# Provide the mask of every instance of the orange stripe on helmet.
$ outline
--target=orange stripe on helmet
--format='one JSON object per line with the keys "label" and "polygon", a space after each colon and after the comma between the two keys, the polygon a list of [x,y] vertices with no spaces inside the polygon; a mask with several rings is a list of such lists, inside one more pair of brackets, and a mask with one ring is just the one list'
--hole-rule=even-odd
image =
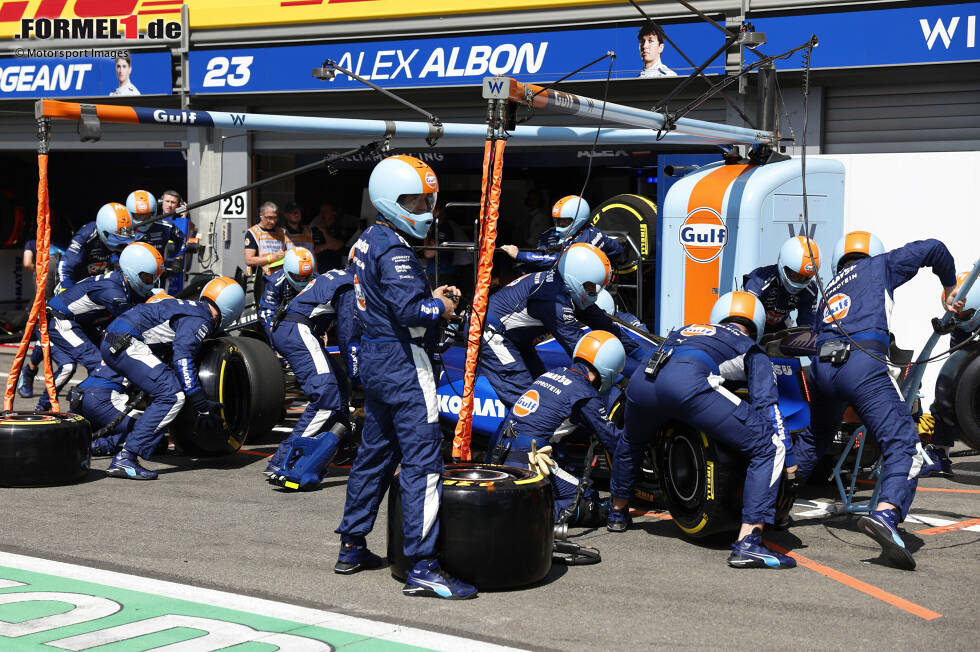
{"label": "orange stripe on helmet", "polygon": [[601,330],[594,330],[582,337],[578,343],[573,353],[573,358],[582,360],[594,366],[596,357],[603,344],[610,340],[615,338],[614,334]]}
{"label": "orange stripe on helmet", "polygon": [[552,218],[567,217],[574,217],[574,214],[569,216],[563,216],[562,211],[566,205],[573,201],[580,201],[581,197],[574,195],[569,195],[558,200],[554,205],[552,209]]}
{"label": "orange stripe on helmet", "polygon": [[151,295],[146,301],[146,303],[153,303],[168,299],[174,299],[174,297],[165,293],[162,292]]}
{"label": "orange stripe on helmet", "polygon": [[228,277],[218,277],[208,282],[204,287],[200,297],[208,299],[217,303],[217,298],[225,288],[237,284],[234,280]]}
{"label": "orange stripe on helmet", "polygon": [[756,303],[757,300],[754,294],[743,291],[733,291],[730,312],[730,317],[742,317],[747,319],[751,322],[754,322]]}
{"label": "orange stripe on helmet", "polygon": [[150,200],[149,193],[144,190],[137,190],[133,192],[134,207],[136,209],[135,213],[142,215],[150,212]]}
{"label": "orange stripe on helmet", "polygon": [[157,267],[156,275],[160,275],[163,271],[164,261],[162,256],[158,250],[150,244],[143,242],[136,242],[127,246],[144,248],[156,259]]}
{"label": "orange stripe on helmet", "polygon": [[573,248],[587,248],[593,251],[600,259],[604,265],[605,275],[603,286],[604,287],[608,285],[612,278],[612,273],[611,264],[605,253],[597,247],[589,243],[573,243],[566,251],[570,250]]}
{"label": "orange stripe on helmet", "polygon": [[315,264],[312,253],[306,247],[295,247],[293,250],[297,260],[299,273],[303,276],[307,276],[312,274],[315,268]]}
{"label": "orange stripe on helmet", "polygon": [[432,193],[438,191],[438,181],[434,172],[430,166],[415,157],[407,155],[398,155],[393,157],[406,163],[412,167],[419,176],[422,184],[423,193]]}
{"label": "orange stripe on helmet", "polygon": [[[795,236],[799,242],[803,252],[802,264],[797,273],[813,277],[816,273],[817,269],[819,268],[820,254],[817,243],[813,240],[805,236]],[[809,255],[812,247],[813,258]]]}
{"label": "orange stripe on helmet", "polygon": [[109,205],[116,216],[117,228],[120,229],[131,227],[131,216],[125,205],[115,202],[110,202]]}
{"label": "orange stripe on helmet", "polygon": [[844,251],[845,256],[851,253],[862,253],[870,256],[870,251],[871,233],[864,231],[854,231],[847,234],[845,238]]}

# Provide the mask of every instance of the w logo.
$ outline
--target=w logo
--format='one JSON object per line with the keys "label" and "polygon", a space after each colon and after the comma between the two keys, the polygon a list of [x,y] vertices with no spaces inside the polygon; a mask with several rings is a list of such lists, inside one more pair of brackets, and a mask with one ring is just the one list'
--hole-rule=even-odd
{"label": "w logo", "polygon": [[[934,27],[930,27],[928,19],[920,19],[920,24],[924,38],[928,49],[931,50],[936,42],[937,38],[941,39],[945,48],[949,49],[951,43],[959,23],[960,17],[954,17],[949,21],[948,29],[941,18],[937,19]],[[967,47],[973,47],[975,39],[975,16],[970,16],[968,22]]]}
{"label": "w logo", "polygon": [[804,236],[808,235],[809,238],[814,239],[817,226],[817,224],[810,224],[809,234],[805,234],[805,226],[801,223],[799,226],[799,231],[798,233],[794,231],[794,224],[789,224],[787,225],[789,232],[789,237],[791,238],[799,236]]}
{"label": "w logo", "polygon": [[483,80],[483,98],[488,99],[508,99],[510,88],[509,78],[503,77],[485,77]]}

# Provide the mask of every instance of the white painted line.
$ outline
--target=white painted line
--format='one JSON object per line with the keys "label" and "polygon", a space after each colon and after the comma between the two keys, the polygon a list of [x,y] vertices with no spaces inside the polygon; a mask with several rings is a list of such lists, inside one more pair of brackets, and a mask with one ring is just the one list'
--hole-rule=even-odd
{"label": "white painted line", "polygon": [[208,604],[241,612],[245,611],[279,619],[332,629],[398,643],[444,651],[502,652],[519,649],[413,628],[258,598],[160,580],[3,552],[0,552],[0,566],[4,566],[99,584],[186,601]]}
{"label": "white painted line", "polygon": [[[813,518],[843,514],[843,506],[840,502],[799,500],[794,503],[794,507],[810,507],[806,511],[794,513],[792,517],[800,519]],[[917,523],[935,527],[949,525],[970,518],[964,515],[960,519],[954,520],[929,516],[915,512],[910,512],[906,519],[906,523]],[[980,532],[980,525],[962,528],[963,531]]]}

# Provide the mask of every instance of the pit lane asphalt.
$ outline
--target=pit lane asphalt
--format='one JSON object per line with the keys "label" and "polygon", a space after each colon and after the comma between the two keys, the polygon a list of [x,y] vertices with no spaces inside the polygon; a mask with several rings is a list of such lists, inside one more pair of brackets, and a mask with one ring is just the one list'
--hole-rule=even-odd
{"label": "pit lane asphalt", "polygon": [[[769,533],[766,538],[832,570],[822,573],[803,567],[786,571],[728,569],[726,542],[695,545],[680,538],[672,522],[661,516],[635,516],[634,527],[624,534],[576,530],[574,540],[601,549],[602,564],[580,567],[555,566],[544,582],[526,589],[482,594],[474,601],[456,602],[402,597],[399,584],[384,569],[346,577],[333,574],[339,539],[333,532],[342,515],[347,471],[335,468],[319,490],[296,494],[274,490],[261,478],[270,444],[245,446],[248,451],[226,457],[197,460],[175,455],[157,457],[146,465],[162,472],[157,482],[138,482],[105,477],[108,458],[93,459],[92,470],[82,483],[65,487],[0,489],[3,511],[0,550],[212,588],[525,648],[576,650],[631,648],[776,648],[839,649],[853,647],[909,649],[939,646],[949,650],[976,649],[976,615],[980,600],[980,532],[964,529],[916,535],[930,525],[908,522],[903,526],[919,567],[906,573],[881,564],[877,546],[855,530],[851,517],[836,516],[801,519],[791,531]],[[980,457],[954,457],[955,480],[924,479],[912,510],[914,515],[957,522],[980,517]],[[386,514],[384,503],[368,546],[384,555]],[[896,606],[888,594],[942,615],[928,620]],[[834,499],[833,487],[823,484],[804,495],[813,501]],[[856,589],[850,578],[867,584],[876,597]],[[9,369],[12,355],[2,352],[0,368]],[[33,400],[17,399],[17,409],[33,407]],[[814,510],[800,502],[796,514]]]}

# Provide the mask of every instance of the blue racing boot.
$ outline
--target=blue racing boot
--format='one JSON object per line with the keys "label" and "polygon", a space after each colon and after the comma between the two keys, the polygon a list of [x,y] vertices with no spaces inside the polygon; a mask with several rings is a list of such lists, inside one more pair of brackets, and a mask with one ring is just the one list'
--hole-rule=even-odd
{"label": "blue racing boot", "polygon": [[30,398],[34,396],[33,385],[37,371],[37,368],[31,369],[30,364],[24,363],[20,376],[18,380],[17,391],[20,396],[24,398]]}
{"label": "blue racing boot", "polygon": [[611,532],[624,532],[632,523],[632,519],[628,507],[621,509],[610,508],[608,512],[606,529]]}
{"label": "blue racing boot", "polygon": [[435,597],[453,600],[461,600],[474,598],[478,595],[476,587],[462,582],[453,577],[439,567],[438,560],[429,558],[418,561],[407,575],[405,584],[402,590],[404,595],[428,597]]}
{"label": "blue racing boot", "polygon": [[933,459],[934,464],[920,473],[919,477],[931,477],[954,478],[955,475],[952,469],[952,464],[948,454],[945,448],[937,446],[929,446],[925,449]]}
{"label": "blue racing boot", "polygon": [[741,540],[733,544],[733,551],[727,560],[729,565],[735,568],[772,568],[776,569],[797,567],[796,561],[792,558],[769,549],[762,541],[761,532],[757,527],[751,534],[747,535]]}
{"label": "blue racing boot", "polygon": [[117,446],[113,444],[106,438],[99,437],[93,440],[91,444],[91,456],[96,457],[114,456],[118,453]]}
{"label": "blue racing boot", "polygon": [[385,559],[378,556],[371,552],[367,547],[363,537],[349,537],[343,534],[339,556],[334,568],[335,573],[348,575],[356,573],[362,570],[371,570],[383,567],[386,563]]}
{"label": "blue racing boot", "polygon": [[895,510],[889,509],[872,512],[859,518],[857,522],[857,527],[860,532],[872,538],[881,546],[883,554],[895,567],[906,570],[914,570],[916,563],[897,530],[899,516]]}
{"label": "blue racing boot", "polygon": [[117,454],[113,458],[106,472],[107,476],[139,480],[153,480],[157,478],[158,473],[143,467],[138,463],[138,459],[136,455],[124,449]]}

